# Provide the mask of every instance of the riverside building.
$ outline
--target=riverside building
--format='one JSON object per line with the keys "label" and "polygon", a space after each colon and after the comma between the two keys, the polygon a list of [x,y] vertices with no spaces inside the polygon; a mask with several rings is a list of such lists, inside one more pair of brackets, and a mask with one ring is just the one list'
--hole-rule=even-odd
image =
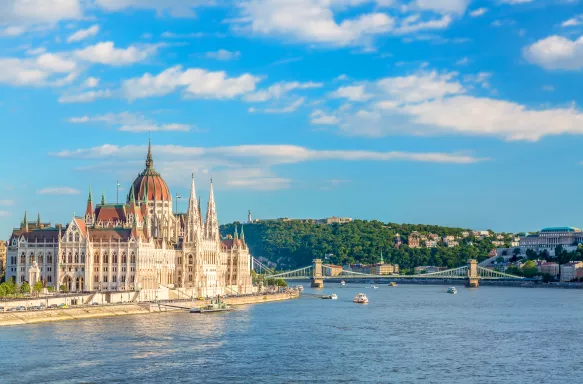
{"label": "riverside building", "polygon": [[144,169],[132,183],[125,204],[108,204],[102,194],[100,203],[95,204],[90,190],[84,217],[72,217],[67,226],[40,223],[40,216],[36,223],[29,223],[26,214],[19,228],[15,228],[8,243],[6,275],[20,285],[25,281],[32,285],[40,279],[44,286],[61,287],[68,291],[136,291],[141,300],[161,299],[171,297],[213,296],[220,294],[243,294],[252,292],[252,281],[250,273],[251,257],[244,238],[243,227],[240,236],[236,228],[232,239],[221,239],[212,182],[204,222],[200,202],[196,195],[193,175],[187,213],[174,214],[172,196],[166,183],[154,167],[151,145],[149,145]]}
{"label": "riverside building", "polygon": [[583,244],[583,232],[581,229],[573,227],[551,227],[542,229],[538,234],[528,234],[520,238],[520,245],[521,253],[525,253],[528,248],[538,252],[545,250],[553,257],[555,249],[559,244],[567,251],[575,250],[579,244]]}

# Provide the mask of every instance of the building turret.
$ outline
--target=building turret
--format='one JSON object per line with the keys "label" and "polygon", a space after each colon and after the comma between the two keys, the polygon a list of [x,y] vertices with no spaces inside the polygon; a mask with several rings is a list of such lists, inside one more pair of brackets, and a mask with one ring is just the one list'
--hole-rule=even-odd
{"label": "building turret", "polygon": [[22,221],[21,228],[26,232],[28,232],[28,227],[27,212],[25,211],[23,222]]}
{"label": "building turret", "polygon": [[41,224],[40,213],[37,213],[37,228],[41,229],[39,228],[41,228]]}
{"label": "building turret", "polygon": [[235,223],[234,230],[234,238],[235,240],[239,239],[237,226]]}
{"label": "building turret", "polygon": [[104,191],[102,189],[101,205],[105,205],[106,203]]}
{"label": "building turret", "polygon": [[244,241],[245,240],[244,229],[244,225],[242,224],[241,226],[240,239]]}
{"label": "building turret", "polygon": [[201,220],[200,221],[200,217],[199,204],[196,197],[195,185],[194,174],[192,174],[192,178],[190,195],[189,199],[185,231],[186,229],[185,237],[188,242],[193,242],[196,240],[199,233]]}
{"label": "building turret", "polygon": [[219,231],[218,220],[216,212],[216,206],[214,197],[214,193],[213,184],[211,179],[210,187],[209,198],[207,209],[205,228],[206,237],[210,239],[214,239],[219,240]]}
{"label": "building turret", "polygon": [[92,200],[92,194],[91,187],[90,185],[89,191],[86,209],[85,216],[85,221],[87,225],[93,225],[94,212],[94,208]]}

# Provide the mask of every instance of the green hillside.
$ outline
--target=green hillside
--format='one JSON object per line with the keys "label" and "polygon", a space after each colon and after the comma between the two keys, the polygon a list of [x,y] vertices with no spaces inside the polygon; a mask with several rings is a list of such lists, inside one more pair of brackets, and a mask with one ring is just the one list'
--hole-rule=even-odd
{"label": "green hillside", "polygon": [[[332,254],[326,262],[335,264],[358,263],[371,263],[378,262],[382,251],[385,263],[398,263],[402,270],[424,265],[446,266],[451,268],[463,265],[469,258],[486,259],[489,251],[494,247],[491,242],[495,238],[489,237],[482,239],[470,237],[459,240],[460,246],[448,249],[441,241],[437,248],[418,248],[412,249],[407,246],[407,240],[409,233],[416,231],[422,234],[434,233],[442,237],[448,235],[461,236],[463,231],[471,231],[467,229],[425,225],[399,224],[357,220],[350,223],[329,225],[294,221],[275,220],[244,225],[245,238],[253,256],[264,257],[276,263],[278,270],[305,266],[311,263],[314,258],[324,258],[328,254]],[[224,236],[233,233],[235,223],[241,228],[239,222],[221,226],[221,232]],[[399,249],[394,246],[394,238],[397,233],[401,236],[403,243]],[[503,239],[509,244],[510,234]]]}

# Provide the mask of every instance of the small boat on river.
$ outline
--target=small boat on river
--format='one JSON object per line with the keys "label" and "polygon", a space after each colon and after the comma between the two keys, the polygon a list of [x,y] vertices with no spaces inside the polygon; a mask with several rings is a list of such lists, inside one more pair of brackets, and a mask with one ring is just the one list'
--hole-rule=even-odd
{"label": "small boat on river", "polygon": [[447,293],[453,294],[457,294],[457,289],[454,287],[450,287],[449,289],[448,287]]}
{"label": "small boat on river", "polygon": [[297,285],[296,288],[299,292],[302,292],[304,289],[305,288],[301,285]]}
{"label": "small boat on river", "polygon": [[337,300],[338,298],[336,294],[332,294],[330,295],[326,295],[322,296],[322,299],[326,299]]}
{"label": "small boat on river", "polygon": [[343,279],[340,283],[343,288],[346,284],[344,280]]}
{"label": "small boat on river", "polygon": [[211,300],[211,303],[203,307],[190,309],[190,313],[212,313],[219,312],[232,311],[233,307],[227,304],[219,299],[215,300]]}
{"label": "small boat on river", "polygon": [[361,293],[358,293],[356,297],[353,300],[354,303],[365,304],[369,303],[368,302],[368,299],[365,294]]}
{"label": "small boat on river", "polygon": [[389,281],[388,286],[393,287],[397,286],[397,283],[395,282],[390,282]]}

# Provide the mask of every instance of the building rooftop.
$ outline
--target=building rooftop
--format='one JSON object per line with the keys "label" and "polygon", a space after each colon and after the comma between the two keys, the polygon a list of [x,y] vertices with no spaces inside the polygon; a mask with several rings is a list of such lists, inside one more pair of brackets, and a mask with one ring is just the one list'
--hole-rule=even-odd
{"label": "building rooftop", "polygon": [[558,232],[581,232],[581,229],[573,227],[550,227],[546,228],[544,228],[540,231],[543,233]]}

